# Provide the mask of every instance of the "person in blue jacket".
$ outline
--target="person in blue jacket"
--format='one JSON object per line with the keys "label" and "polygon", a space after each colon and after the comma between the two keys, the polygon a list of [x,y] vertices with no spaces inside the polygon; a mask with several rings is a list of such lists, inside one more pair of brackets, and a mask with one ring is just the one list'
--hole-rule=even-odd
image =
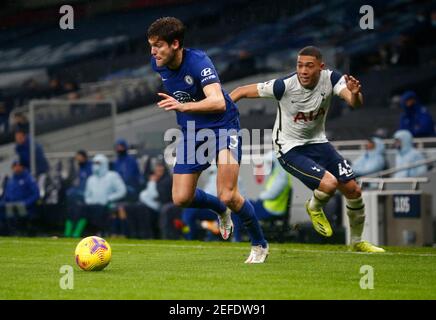
{"label": "person in blue jacket", "polygon": [[384,170],[386,167],[385,151],[385,147],[383,142],[380,138],[376,137],[371,137],[368,141],[366,145],[366,151],[358,158],[353,162],[353,168],[355,175],[359,177],[364,176],[380,171]]}
{"label": "person in blue jacket", "polygon": [[141,176],[138,164],[136,159],[132,156],[128,154],[129,147],[127,141],[123,139],[116,140],[115,149],[117,154],[117,158],[113,164],[113,170],[117,172],[122,178],[127,187],[128,192],[127,196],[134,201],[136,201],[141,187]]}
{"label": "person in blue jacket", "polygon": [[419,101],[418,97],[414,91],[405,91],[401,97],[400,104],[403,110],[400,119],[400,130],[409,130],[414,137],[428,137],[435,136],[435,131],[434,122],[431,115],[428,111]]}
{"label": "person in blue jacket", "polygon": [[[13,235],[18,231],[27,231],[28,226],[27,224],[32,222],[35,217],[35,212],[36,204],[40,196],[39,188],[35,180],[30,173],[21,162],[20,160],[14,160],[12,166],[13,175],[7,180],[3,194],[0,203],[0,218],[7,227],[8,233]],[[27,230],[18,230],[22,228]]]}
{"label": "person in blue jacket", "polygon": [[[75,172],[73,178],[72,185],[66,192],[66,204],[68,213],[66,214],[71,217],[73,213],[78,211],[80,206],[84,204],[84,196],[86,185],[87,180],[92,174],[92,163],[89,159],[86,151],[80,150],[76,152],[75,158],[78,168],[78,172]],[[73,227],[73,222],[71,219],[67,219],[65,223],[65,228],[64,235],[67,237],[71,235]]]}
{"label": "person in blue jacket", "polygon": [[[15,133],[15,143],[16,141],[15,151],[18,156],[20,161],[25,168],[30,171],[31,169],[30,141],[30,139],[25,131],[19,128]],[[41,145],[35,142],[35,151],[36,173],[35,171],[36,176],[49,172],[49,164],[45,156],[43,149]]]}

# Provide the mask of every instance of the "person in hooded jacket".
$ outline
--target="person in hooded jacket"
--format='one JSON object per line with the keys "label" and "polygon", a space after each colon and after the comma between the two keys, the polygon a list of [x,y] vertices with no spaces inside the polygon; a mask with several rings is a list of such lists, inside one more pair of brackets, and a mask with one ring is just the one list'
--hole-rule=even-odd
{"label": "person in hooded jacket", "polygon": [[401,97],[400,104],[403,110],[403,112],[400,117],[400,123],[399,130],[409,130],[414,137],[428,137],[435,136],[435,131],[434,122],[431,115],[428,111],[420,102],[415,92],[413,91],[406,91]]}
{"label": "person in hooded jacket", "polygon": [[92,175],[87,179],[84,196],[85,204],[76,212],[70,214],[67,221],[70,220],[70,224],[66,224],[65,237],[80,237],[88,222],[98,227],[100,231],[106,232],[108,227],[109,218],[110,213],[116,209],[115,203],[125,197],[127,191],[125,183],[117,172],[109,170],[109,162],[107,157],[101,154],[97,154],[92,161]]}
{"label": "person in hooded jacket", "polygon": [[[413,147],[413,138],[411,133],[407,130],[398,130],[394,135],[395,142],[394,145],[397,150],[395,158],[395,167],[397,168],[405,166],[414,164],[425,159],[424,155],[419,151]],[[421,165],[416,167],[415,167],[398,171],[392,175],[394,178],[417,177],[425,175],[427,171],[427,165]]]}
{"label": "person in hooded jacket", "polygon": [[[16,143],[15,147],[15,151],[21,163],[27,170],[31,171],[31,159],[30,148],[31,141],[27,133],[23,130],[17,130],[15,133],[15,141]],[[38,143],[35,142],[35,166],[36,164],[35,173],[37,177],[43,174],[48,173],[49,169],[49,164],[45,156],[42,146]]]}
{"label": "person in hooded jacket", "polygon": [[123,139],[118,139],[115,145],[115,150],[117,154],[117,158],[113,164],[113,170],[117,172],[122,178],[127,188],[127,200],[132,200],[129,202],[135,202],[138,198],[138,194],[140,190],[142,182],[142,178],[137,161],[134,157],[128,154],[129,147],[127,141]]}
{"label": "person in hooded jacket", "polygon": [[353,162],[353,168],[354,172],[357,177],[365,176],[376,172],[384,170],[386,168],[385,147],[383,142],[380,138],[376,137],[371,137],[368,141],[365,147],[366,151],[358,158]]}
{"label": "person in hooded jacket", "polygon": [[[35,180],[20,160],[13,160],[12,167],[13,175],[7,181],[5,185],[3,194],[0,200],[0,224],[3,225],[2,229],[6,229],[6,234],[13,235],[18,231],[23,231],[27,232],[35,217],[36,204],[40,196],[39,188]],[[22,228],[24,230],[18,230]]]}
{"label": "person in hooded jacket", "polygon": [[163,159],[158,159],[154,164],[152,172],[149,176],[145,189],[139,194],[140,203],[135,206],[132,205],[128,207],[129,232],[131,230],[131,237],[144,238],[152,238],[156,239],[161,238],[162,234],[160,223],[161,208],[165,205],[172,202],[172,177]]}
{"label": "person in hooded jacket", "polygon": [[123,200],[119,205],[116,213],[113,214],[111,218],[111,223],[110,232],[112,237],[128,237],[130,232],[127,215],[127,208],[132,204],[133,208],[137,202],[140,189],[143,184],[143,181],[136,158],[128,154],[129,145],[125,139],[118,139],[115,144],[115,149],[117,157],[113,164],[113,168],[121,177],[126,185],[127,193]]}
{"label": "person in hooded jacket", "polygon": [[[74,212],[78,211],[80,206],[84,204],[84,196],[87,178],[92,175],[92,162],[88,158],[87,152],[83,150],[78,150],[75,156],[75,160],[77,165],[77,169],[71,175],[70,180],[72,180],[72,186],[66,190],[66,210]],[[72,222],[69,218],[66,222],[65,231],[67,237],[72,231]]]}

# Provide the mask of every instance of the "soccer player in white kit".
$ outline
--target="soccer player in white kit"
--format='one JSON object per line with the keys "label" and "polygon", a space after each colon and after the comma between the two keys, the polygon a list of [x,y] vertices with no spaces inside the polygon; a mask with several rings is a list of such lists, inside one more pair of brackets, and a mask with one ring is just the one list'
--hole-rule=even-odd
{"label": "soccer player in white kit", "polygon": [[317,232],[326,237],[330,237],[333,233],[330,225],[323,211],[323,207],[338,189],[346,197],[347,214],[349,218],[351,230],[351,242],[353,251],[368,252],[383,252],[385,250],[361,239],[365,220],[364,205],[361,195],[361,189],[356,182],[352,168],[327,140],[325,133],[325,121],[333,94],[338,95],[354,108],[363,104],[360,82],[352,76],[342,75],[337,72],[325,69],[320,50],[312,46],[308,46],[299,51],[296,71],[287,77],[268,81],[264,83],[252,84],[236,88],[229,96],[236,102],[242,98],[275,98],[278,102],[278,110],[273,132],[273,138],[275,153],[284,169],[299,179],[314,192],[311,199],[306,202],[306,209]]}

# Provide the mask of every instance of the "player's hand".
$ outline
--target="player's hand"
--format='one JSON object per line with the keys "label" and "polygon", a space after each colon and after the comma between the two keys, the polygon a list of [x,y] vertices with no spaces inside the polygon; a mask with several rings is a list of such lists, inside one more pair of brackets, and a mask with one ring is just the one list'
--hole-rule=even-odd
{"label": "player's hand", "polygon": [[159,96],[163,98],[163,100],[162,100],[157,103],[159,108],[166,110],[164,111],[169,111],[173,110],[178,111],[182,111],[183,105],[178,101],[174,98],[164,93],[158,93]]}
{"label": "player's hand", "polygon": [[346,85],[349,91],[353,94],[358,94],[361,90],[361,86],[359,81],[353,77],[352,76],[344,75],[345,81],[346,81]]}

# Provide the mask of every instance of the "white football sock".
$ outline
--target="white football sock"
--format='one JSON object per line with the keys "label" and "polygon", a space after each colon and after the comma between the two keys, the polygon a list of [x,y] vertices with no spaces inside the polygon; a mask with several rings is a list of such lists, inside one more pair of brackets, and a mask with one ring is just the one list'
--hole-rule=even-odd
{"label": "white football sock", "polygon": [[313,194],[310,200],[309,205],[309,209],[311,210],[318,211],[328,202],[331,197],[331,195],[317,189],[315,189]]}
{"label": "white football sock", "polygon": [[361,237],[363,232],[365,217],[365,213],[364,211],[365,207],[361,197],[355,199],[346,199],[346,211],[349,218],[350,228],[351,233],[350,238],[352,244],[362,241]]}

